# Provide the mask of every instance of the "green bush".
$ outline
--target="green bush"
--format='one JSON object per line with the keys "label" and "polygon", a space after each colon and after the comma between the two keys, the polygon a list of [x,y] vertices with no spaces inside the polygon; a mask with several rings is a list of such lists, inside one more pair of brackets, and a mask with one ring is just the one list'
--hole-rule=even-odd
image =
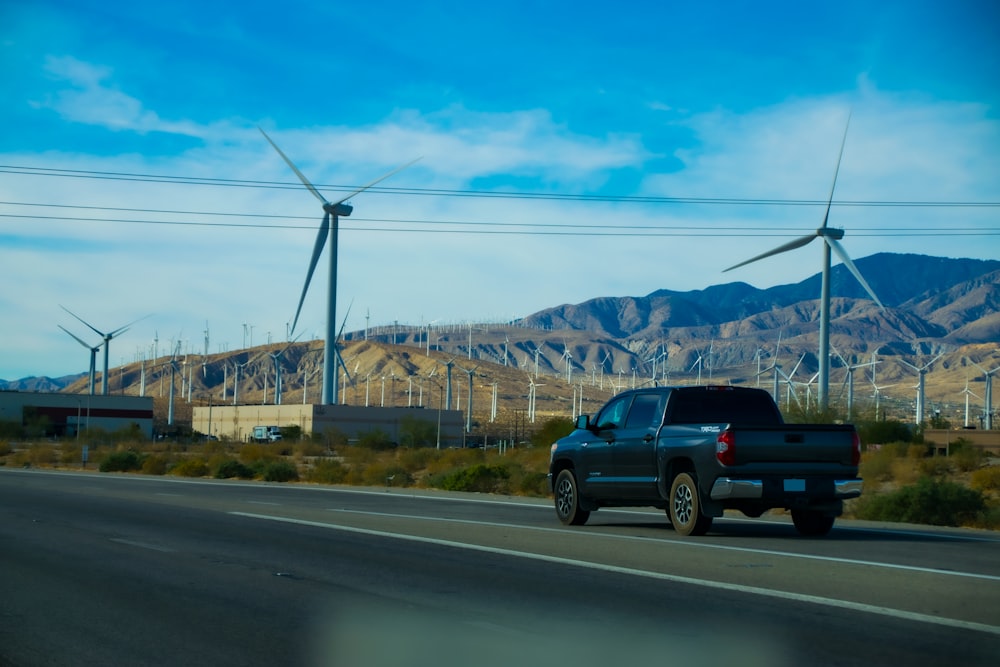
{"label": "green bush", "polygon": [[862,497],[855,507],[856,516],[862,519],[950,526],[970,525],[976,523],[978,515],[986,510],[986,504],[981,492],[968,488],[956,483],[922,476],[914,485],[905,486],[891,493]]}
{"label": "green bush", "polygon": [[904,424],[896,420],[878,420],[874,421],[859,421],[855,425],[862,443],[866,445],[892,443],[910,443],[913,439],[913,432],[909,424]]}
{"label": "green bush", "polygon": [[451,491],[490,493],[507,493],[509,486],[510,471],[504,466],[496,465],[477,464],[467,468],[456,470],[438,477],[432,480],[432,486]]}
{"label": "green bush", "polygon": [[111,452],[99,465],[100,472],[119,472],[136,471],[141,470],[143,462],[141,457],[137,452],[130,450]]}
{"label": "green bush", "polygon": [[286,461],[272,461],[265,465],[262,472],[262,477],[265,481],[276,482],[285,482],[298,480],[299,476],[295,465]]}
{"label": "green bush", "polygon": [[216,468],[212,476],[216,479],[227,479],[231,478],[252,479],[254,476],[254,471],[248,466],[235,459],[226,459],[219,461],[214,467]]}
{"label": "green bush", "polygon": [[388,434],[380,429],[376,428],[359,434],[358,439],[358,447],[369,449],[375,451],[380,451],[395,448],[396,444],[391,439]]}

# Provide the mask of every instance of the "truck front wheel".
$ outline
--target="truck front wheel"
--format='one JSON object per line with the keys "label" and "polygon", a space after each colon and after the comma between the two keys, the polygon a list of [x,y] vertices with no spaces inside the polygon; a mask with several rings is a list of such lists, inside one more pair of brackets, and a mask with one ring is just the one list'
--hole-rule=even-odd
{"label": "truck front wheel", "polygon": [[563,469],[558,473],[554,486],[554,499],[556,512],[559,519],[564,525],[584,525],[589,517],[591,512],[580,509],[580,500],[577,483],[573,471],[569,469]]}
{"label": "truck front wheel", "polygon": [[799,533],[804,536],[820,537],[828,534],[832,528],[835,518],[814,510],[799,510],[793,509],[791,513],[794,525]]}
{"label": "truck front wheel", "polygon": [[703,535],[710,529],[713,517],[702,515],[696,481],[690,473],[680,473],[674,478],[670,492],[669,518],[676,532],[683,536],[696,535]]}

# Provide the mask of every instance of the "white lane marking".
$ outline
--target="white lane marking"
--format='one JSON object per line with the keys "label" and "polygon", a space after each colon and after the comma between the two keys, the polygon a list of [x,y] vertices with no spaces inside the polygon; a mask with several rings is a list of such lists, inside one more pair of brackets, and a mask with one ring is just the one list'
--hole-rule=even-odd
{"label": "white lane marking", "polygon": [[780,591],[757,587],[727,583],[585,561],[479,545],[473,545],[447,540],[380,531],[298,519],[238,512],[228,514],[250,518],[340,531],[462,549],[578,567],[710,588],[725,591],[759,595],[789,601],[812,604],[884,616],[902,620],[921,622],[953,628],[980,632],[1000,636],[1000,626],[991,625],[954,619],[825,597]]}
{"label": "white lane marking", "polygon": [[282,503],[272,502],[261,501],[247,500],[247,504],[259,505],[274,506],[282,506]]}
{"label": "white lane marking", "polygon": [[[953,576],[1000,581],[1000,576],[890,563],[772,550],[705,543],[697,541],[683,540],[658,540],[651,538],[601,532],[587,533],[610,539],[647,542],[659,541],[672,546],[697,548],[774,556],[797,559],[813,560],[843,564],[875,567],[933,574],[938,575]],[[403,519],[472,524],[492,527],[509,528],[557,533],[565,533],[568,529],[529,526],[502,523],[387,513],[339,509],[330,509],[335,512]]]}
{"label": "white lane marking", "polygon": [[110,541],[121,544],[165,553],[173,553],[177,550],[144,542],[121,538],[110,538]]}

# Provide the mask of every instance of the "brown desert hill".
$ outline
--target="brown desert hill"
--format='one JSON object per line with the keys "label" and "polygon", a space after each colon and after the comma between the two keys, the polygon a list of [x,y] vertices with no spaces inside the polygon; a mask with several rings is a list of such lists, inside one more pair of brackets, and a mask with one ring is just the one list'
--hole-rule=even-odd
{"label": "brown desert hill", "polygon": [[[526,410],[531,381],[537,384],[537,415],[571,416],[580,410],[591,411],[616,389],[652,383],[734,383],[772,386],[774,373],[757,375],[777,363],[792,380],[781,384],[804,405],[815,400],[819,315],[818,276],[800,283],[760,290],[740,282],[684,293],[659,290],[645,297],[603,297],[544,310],[515,322],[454,324],[445,326],[386,326],[345,334],[341,349],[350,380],[344,379],[340,398],[359,405],[408,405],[440,401],[451,359],[453,403],[468,405],[469,369],[472,374],[474,413],[489,419],[495,382],[498,410]],[[875,305],[841,264],[834,269],[838,290],[831,300],[831,403],[844,399],[847,363],[856,366],[876,359],[878,363],[853,373],[857,402],[871,405],[878,384],[880,406],[912,421],[918,375],[910,366],[932,363],[925,376],[926,411],[936,410],[961,424],[967,397],[972,413],[982,414],[986,376],[969,359],[990,370],[1000,365],[1000,262],[882,254],[855,262],[886,305],[884,310]],[[313,341],[264,346],[209,355],[188,354],[175,368],[175,391],[194,401],[232,402],[237,391],[240,403],[274,402],[275,356],[281,351],[282,403],[318,402],[323,343]],[[140,393],[145,366],[145,394],[163,398],[169,386],[169,359],[129,364],[110,371],[111,392]],[[66,389],[72,392],[87,392],[87,379],[83,376]]]}

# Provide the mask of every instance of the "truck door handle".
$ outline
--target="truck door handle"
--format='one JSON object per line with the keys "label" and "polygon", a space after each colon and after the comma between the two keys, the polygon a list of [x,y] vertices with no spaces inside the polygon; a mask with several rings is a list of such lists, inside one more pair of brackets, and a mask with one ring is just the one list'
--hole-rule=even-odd
{"label": "truck door handle", "polygon": [[643,438],[643,442],[648,444],[654,440],[654,437],[650,434],[646,434]]}

